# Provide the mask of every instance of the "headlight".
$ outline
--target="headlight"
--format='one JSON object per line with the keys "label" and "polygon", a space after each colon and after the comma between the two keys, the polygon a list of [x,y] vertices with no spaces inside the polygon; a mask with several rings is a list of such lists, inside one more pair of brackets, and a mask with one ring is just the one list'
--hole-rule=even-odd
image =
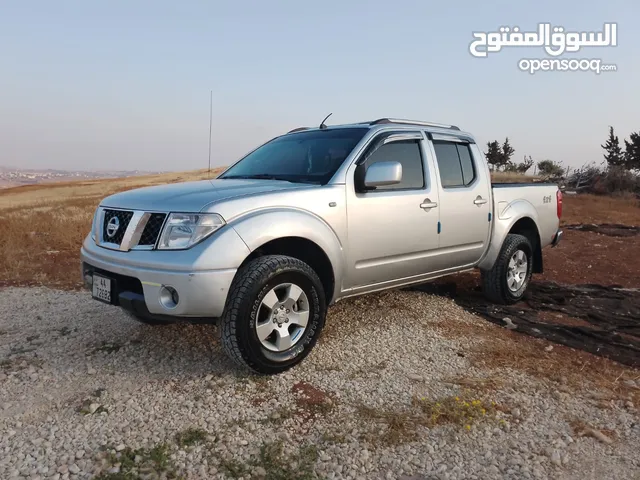
{"label": "headlight", "polygon": [[99,207],[95,210],[92,222],[91,231],[91,237],[96,244],[99,237],[98,232],[99,234],[98,228],[99,228],[98,224],[98,220],[100,209]]}
{"label": "headlight", "polygon": [[158,249],[187,249],[203,240],[220,228],[226,224],[224,220],[219,214],[195,214],[171,213],[163,229],[161,237],[158,245]]}

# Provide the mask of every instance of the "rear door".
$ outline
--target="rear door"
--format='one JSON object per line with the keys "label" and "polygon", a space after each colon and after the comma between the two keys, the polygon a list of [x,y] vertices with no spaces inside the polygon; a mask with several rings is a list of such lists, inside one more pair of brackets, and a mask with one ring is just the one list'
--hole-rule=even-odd
{"label": "rear door", "polygon": [[440,217],[440,259],[442,268],[459,268],[472,265],[478,262],[485,252],[489,238],[492,206],[491,201],[491,188],[489,174],[480,152],[476,145],[454,136],[432,134],[432,145],[435,156],[439,179]]}

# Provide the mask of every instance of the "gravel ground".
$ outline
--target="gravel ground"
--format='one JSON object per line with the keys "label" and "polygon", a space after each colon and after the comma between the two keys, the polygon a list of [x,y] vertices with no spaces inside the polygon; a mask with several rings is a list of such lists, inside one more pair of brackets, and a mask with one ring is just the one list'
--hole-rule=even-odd
{"label": "gravel ground", "polygon": [[[563,385],[514,371],[498,372],[510,381],[488,389],[493,372],[474,367],[466,353],[502,330],[465,312],[448,299],[417,292],[389,292],[342,302],[330,310],[326,331],[311,355],[298,367],[278,377],[258,377],[236,369],[221,353],[214,326],[174,325],[155,327],[139,324],[118,309],[91,300],[88,293],[63,292],[41,288],[9,288],[0,291],[0,478],[44,479],[193,478],[414,478],[495,478],[638,479],[640,436],[637,411],[629,400],[611,401],[611,408],[598,408],[599,392],[579,393]],[[487,331],[487,336],[447,335],[447,331],[466,331]],[[596,428],[589,437],[575,433],[586,425]],[[477,385],[467,392],[459,384]]]}

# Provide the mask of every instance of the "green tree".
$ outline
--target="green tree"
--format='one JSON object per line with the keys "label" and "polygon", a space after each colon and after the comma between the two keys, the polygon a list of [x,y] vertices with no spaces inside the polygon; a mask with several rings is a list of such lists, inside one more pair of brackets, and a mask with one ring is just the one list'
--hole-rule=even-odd
{"label": "green tree", "polygon": [[558,178],[563,176],[565,172],[563,167],[559,164],[551,160],[545,160],[538,162],[537,166],[540,175],[551,178]]}
{"label": "green tree", "polygon": [[484,154],[490,166],[491,170],[506,170],[511,164],[510,160],[515,151],[511,145],[510,145],[508,137],[507,137],[502,145],[496,140],[487,143],[487,152]]}
{"label": "green tree", "polygon": [[609,128],[609,136],[605,144],[601,146],[605,151],[604,157],[609,167],[617,166],[621,166],[625,165],[626,161],[625,155],[620,146],[619,142],[619,138],[614,134],[614,130],[611,125]]}
{"label": "green tree", "polygon": [[628,170],[640,170],[640,132],[632,132],[630,135],[630,141],[625,140],[625,145],[626,149],[625,156],[625,165]]}
{"label": "green tree", "polygon": [[510,146],[508,136],[502,146],[502,157],[501,164],[504,168],[508,165],[509,165],[511,157],[512,157],[515,152],[515,151],[511,145]]}
{"label": "green tree", "polygon": [[487,151],[485,154],[486,158],[491,170],[498,170],[501,165],[502,159],[502,153],[500,145],[498,141],[495,140],[487,143]]}

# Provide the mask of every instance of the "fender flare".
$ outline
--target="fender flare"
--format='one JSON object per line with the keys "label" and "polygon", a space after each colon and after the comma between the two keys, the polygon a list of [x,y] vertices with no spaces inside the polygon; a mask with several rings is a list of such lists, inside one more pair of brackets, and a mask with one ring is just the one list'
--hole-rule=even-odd
{"label": "fender flare", "polygon": [[535,224],[539,236],[538,219],[538,213],[533,205],[525,200],[519,199],[510,203],[504,202],[498,202],[495,209],[495,219],[493,225],[488,248],[484,256],[477,265],[482,270],[490,270],[497,259],[507,235],[518,221],[524,218],[530,218]]}
{"label": "fender flare", "polygon": [[344,251],[341,243],[335,231],[319,217],[305,210],[292,208],[268,208],[255,210],[233,220],[230,224],[247,246],[250,252],[253,252],[270,241],[288,237],[298,237],[306,239],[314,243],[325,253],[332,267],[334,278],[334,290],[332,298],[337,298],[341,290],[344,265]]}

